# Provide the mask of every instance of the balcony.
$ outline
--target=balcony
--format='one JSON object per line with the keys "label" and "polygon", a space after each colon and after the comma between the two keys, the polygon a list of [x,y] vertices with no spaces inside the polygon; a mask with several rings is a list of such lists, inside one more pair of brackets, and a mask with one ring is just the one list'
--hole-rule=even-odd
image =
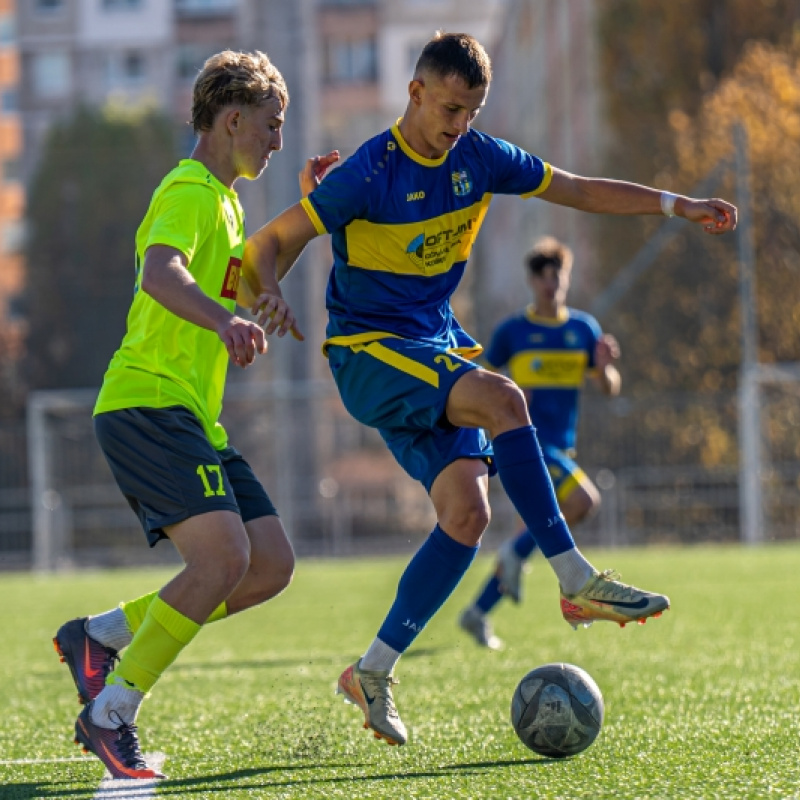
{"label": "balcony", "polygon": [[195,18],[226,17],[236,12],[239,3],[238,0],[174,0],[174,7],[177,16],[184,18]]}

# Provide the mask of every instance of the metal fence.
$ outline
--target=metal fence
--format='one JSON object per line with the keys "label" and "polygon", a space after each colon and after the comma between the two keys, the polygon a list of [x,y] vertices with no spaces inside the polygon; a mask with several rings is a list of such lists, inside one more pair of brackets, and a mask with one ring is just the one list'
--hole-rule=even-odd
{"label": "metal fence", "polygon": [[[334,556],[411,551],[426,537],[436,520],[427,494],[396,465],[377,433],[353,421],[344,410],[331,383],[231,385],[222,418],[234,445],[244,454],[271,495],[300,556]],[[600,489],[603,501],[599,513],[574,531],[581,546],[738,541],[741,532],[736,400],[728,395],[606,399],[587,392],[582,413],[578,461]],[[148,550],[136,519],[115,485],[92,432],[91,413],[94,391],[36,393],[31,399],[27,431],[16,426],[0,430],[0,568],[54,568],[75,565],[125,565],[177,559],[167,543]],[[800,537],[800,465],[793,460],[768,461],[761,478],[766,540]],[[519,525],[498,481],[492,481],[493,521],[484,541],[487,548],[494,548]],[[783,458],[800,452],[800,445],[786,445],[787,429],[775,424],[773,408],[764,410],[766,438],[773,427],[779,430],[781,445],[766,450]],[[775,409],[785,408],[787,397],[774,397]]]}

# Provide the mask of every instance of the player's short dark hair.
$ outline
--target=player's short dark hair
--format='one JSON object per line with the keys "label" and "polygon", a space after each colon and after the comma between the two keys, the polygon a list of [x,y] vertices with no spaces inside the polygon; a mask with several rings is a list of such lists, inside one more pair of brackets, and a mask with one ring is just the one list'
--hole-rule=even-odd
{"label": "player's short dark hair", "polygon": [[553,266],[558,270],[571,268],[573,260],[573,252],[569,247],[551,236],[546,236],[536,242],[526,257],[526,265],[531,274],[540,274],[548,266]]}
{"label": "player's short dark hair", "polygon": [[191,124],[196,133],[210,130],[217,115],[222,108],[231,105],[257,106],[276,96],[284,109],[288,105],[289,99],[288,91],[282,75],[272,63],[266,54],[260,51],[249,53],[226,50],[209,57],[194,82]]}
{"label": "player's short dark hair", "polygon": [[442,78],[456,75],[462,79],[470,89],[480,86],[489,86],[492,77],[491,60],[481,44],[471,34],[461,33],[446,33],[438,30],[436,35],[425,45],[417,61],[414,72],[415,77],[423,72],[431,72]]}

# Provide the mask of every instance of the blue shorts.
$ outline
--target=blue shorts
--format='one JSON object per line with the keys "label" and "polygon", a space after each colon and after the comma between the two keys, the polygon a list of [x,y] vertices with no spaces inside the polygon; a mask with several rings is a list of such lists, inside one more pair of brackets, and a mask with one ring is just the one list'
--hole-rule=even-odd
{"label": "blue shorts", "polygon": [[278,513],[263,487],[244,458],[232,446],[220,451],[213,448],[196,416],[184,406],[165,408],[130,408],[98,414],[94,418],[95,433],[114,477],[127,501],[138,517],[151,547],[167,536],[163,528],[209,511],[228,510],[239,514],[244,522],[264,516],[274,516]]}
{"label": "blue shorts", "polygon": [[453,461],[463,458],[482,459],[489,465],[490,474],[494,474],[493,452],[483,429],[461,428],[452,425],[446,420],[445,410],[449,393],[456,381],[469,371],[481,368],[466,359],[428,343],[392,337],[363,344],[329,345],[327,351],[330,367],[345,407],[355,419],[378,430],[395,458],[409,475],[422,483],[428,492],[439,473]]}
{"label": "blue shorts", "polygon": [[565,500],[586,476],[584,472],[568,452],[548,445],[542,445],[544,460],[552,481],[558,501]]}

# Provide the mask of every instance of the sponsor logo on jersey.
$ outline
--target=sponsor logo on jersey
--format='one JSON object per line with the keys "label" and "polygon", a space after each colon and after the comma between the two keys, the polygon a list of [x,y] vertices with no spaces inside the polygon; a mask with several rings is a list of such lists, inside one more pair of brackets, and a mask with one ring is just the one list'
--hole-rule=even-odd
{"label": "sponsor logo on jersey", "polygon": [[238,258],[231,256],[228,263],[220,294],[221,297],[236,300],[238,288],[240,278],[242,261]]}
{"label": "sponsor logo on jersey", "polygon": [[451,175],[453,190],[456,196],[464,196],[470,193],[473,187],[471,179],[467,170],[454,171]]}
{"label": "sponsor logo on jersey", "polygon": [[478,218],[471,218],[454,228],[444,229],[431,234],[420,233],[407,246],[406,253],[414,264],[423,271],[427,271],[447,262],[452,249],[460,246],[464,237],[471,237]]}

